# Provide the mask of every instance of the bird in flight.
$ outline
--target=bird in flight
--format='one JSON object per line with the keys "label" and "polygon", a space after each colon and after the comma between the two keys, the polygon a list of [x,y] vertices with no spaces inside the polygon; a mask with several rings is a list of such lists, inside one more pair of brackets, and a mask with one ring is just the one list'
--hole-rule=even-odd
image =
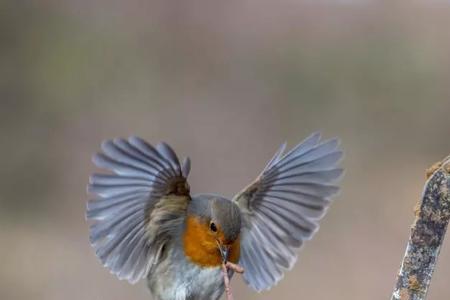
{"label": "bird in flight", "polygon": [[[221,266],[227,262],[237,263],[244,268],[243,278],[247,285],[257,291],[267,290],[274,286],[295,263],[298,249],[315,234],[332,198],[338,191],[337,182],[344,171],[338,166],[342,156],[338,139],[321,140],[320,134],[315,132],[285,154],[286,143],[282,145],[255,180],[231,199],[217,194],[203,194],[191,195],[187,179],[191,165],[188,157],[181,161],[167,143],[159,143],[155,147],[138,137],[122,138],[104,141],[101,146],[102,151],[92,158],[96,166],[110,172],[96,173],[89,178],[88,191],[93,194],[93,199],[88,201],[86,216],[90,222],[90,242],[102,264],[119,278],[134,283],[145,278],[153,297],[159,300],[170,300],[219,299],[225,290]],[[233,270],[228,270],[229,276],[233,276]]]}

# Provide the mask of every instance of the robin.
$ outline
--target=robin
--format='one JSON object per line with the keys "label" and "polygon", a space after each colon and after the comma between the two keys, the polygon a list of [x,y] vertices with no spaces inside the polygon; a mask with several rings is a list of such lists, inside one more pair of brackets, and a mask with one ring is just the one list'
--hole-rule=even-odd
{"label": "robin", "polygon": [[[90,177],[88,191],[96,196],[87,203],[87,219],[93,221],[90,227],[90,242],[102,264],[119,278],[134,283],[145,277],[153,297],[160,300],[219,299],[225,290],[220,266],[226,262],[239,263],[245,270],[243,277],[246,283],[258,292],[269,289],[281,279],[285,271],[291,269],[296,261],[298,249],[315,234],[318,228],[318,222],[324,215],[330,203],[331,197],[339,191],[336,182],[344,171],[337,166],[342,156],[337,139],[321,141],[319,133],[314,133],[284,155],[286,144],[282,145],[257,178],[249,185],[231,199],[215,194],[205,194],[191,195],[187,178],[190,171],[190,161],[187,157],[181,162],[170,146],[165,143],[160,143],[154,147],[139,137],[104,141],[101,152],[92,157],[95,165],[112,172],[95,174]],[[233,270],[229,270],[229,275],[233,276]]]}

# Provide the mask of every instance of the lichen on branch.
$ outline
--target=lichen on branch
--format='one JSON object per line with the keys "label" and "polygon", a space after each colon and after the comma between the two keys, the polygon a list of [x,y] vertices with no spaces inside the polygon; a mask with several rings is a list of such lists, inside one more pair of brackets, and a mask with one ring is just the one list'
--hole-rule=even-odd
{"label": "lichen on branch", "polygon": [[411,229],[411,233],[391,300],[424,300],[431,280],[450,217],[450,156],[449,156],[441,162],[435,164],[427,170],[427,180],[422,197],[416,208],[416,217]]}

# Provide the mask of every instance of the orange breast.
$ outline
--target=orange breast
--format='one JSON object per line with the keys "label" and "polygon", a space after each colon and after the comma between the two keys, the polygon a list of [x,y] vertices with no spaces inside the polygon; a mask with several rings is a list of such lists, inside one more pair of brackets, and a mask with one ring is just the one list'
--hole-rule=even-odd
{"label": "orange breast", "polygon": [[[219,227],[217,234],[212,233],[209,228],[209,224],[204,223],[197,217],[188,216],[186,222],[186,227],[183,236],[183,245],[185,254],[192,262],[204,267],[211,267],[220,266],[222,263],[222,258],[217,244],[216,239],[223,241],[223,232],[222,234]],[[239,236],[235,241],[230,244],[230,248],[229,261],[236,263],[239,261],[240,247]]]}

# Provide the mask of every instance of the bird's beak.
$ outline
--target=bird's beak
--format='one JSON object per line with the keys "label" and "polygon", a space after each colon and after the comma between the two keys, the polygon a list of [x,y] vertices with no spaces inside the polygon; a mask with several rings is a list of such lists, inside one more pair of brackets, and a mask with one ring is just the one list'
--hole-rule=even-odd
{"label": "bird's beak", "polygon": [[228,261],[229,251],[229,247],[228,245],[224,245],[217,241],[218,247],[220,251],[222,258],[223,263],[226,263]]}

